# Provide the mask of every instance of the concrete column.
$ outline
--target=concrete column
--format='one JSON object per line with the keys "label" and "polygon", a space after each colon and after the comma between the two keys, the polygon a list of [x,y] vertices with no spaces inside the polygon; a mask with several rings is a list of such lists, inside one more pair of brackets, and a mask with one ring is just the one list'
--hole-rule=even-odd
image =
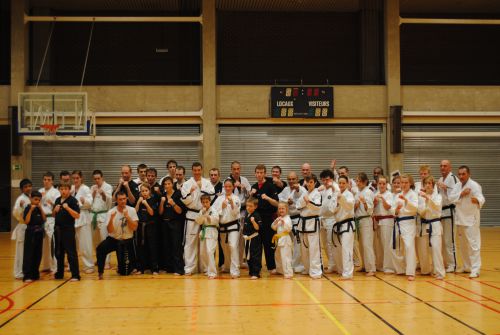
{"label": "concrete column", "polygon": [[202,86],[203,102],[203,123],[202,127],[203,135],[203,159],[204,171],[207,176],[210,168],[218,166],[218,134],[216,120],[216,26],[216,13],[215,0],[203,0],[202,11],[203,20],[202,31],[202,68],[203,82]]}
{"label": "concrete column", "polygon": [[387,159],[388,173],[397,169],[402,170],[403,154],[391,154],[391,144],[390,119],[390,106],[395,105],[401,105],[402,100],[401,95],[400,60],[400,34],[399,19],[400,15],[399,0],[385,0],[385,62],[386,76],[387,98],[387,109],[386,107],[388,129],[387,134]]}

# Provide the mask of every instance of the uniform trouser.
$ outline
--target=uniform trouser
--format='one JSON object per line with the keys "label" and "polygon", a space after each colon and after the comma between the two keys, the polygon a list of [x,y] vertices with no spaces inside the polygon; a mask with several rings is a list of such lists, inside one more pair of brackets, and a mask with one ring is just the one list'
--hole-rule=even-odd
{"label": "uniform trouser", "polygon": [[304,265],[305,271],[308,272],[311,277],[317,277],[322,275],[322,267],[320,241],[320,236],[319,231],[311,233],[300,233],[301,243],[301,249],[302,261]]}
{"label": "uniform trouser", "polygon": [[[400,249],[395,258],[396,271],[398,274],[403,272],[408,276],[414,276],[416,268],[416,250],[415,245],[416,229],[416,225],[415,220],[406,220],[399,223],[401,232],[400,239],[402,240],[404,247],[404,256],[400,254]],[[396,225],[396,238],[398,239],[399,230]]]}
{"label": "uniform trouser", "polygon": [[199,229],[200,229],[199,225],[192,220],[186,218],[185,231],[184,254],[184,269],[185,273],[190,274],[198,272],[198,263]]}
{"label": "uniform trouser", "polygon": [[182,244],[184,236],[184,221],[171,220],[169,221],[161,220],[160,226],[162,245],[159,258],[162,269],[170,273],[184,274],[184,266],[183,253],[184,249]]}
{"label": "uniform trouser", "polygon": [[457,225],[462,261],[464,270],[473,273],[480,274],[481,260],[480,252],[481,246],[481,239],[479,225],[480,224],[476,224],[472,226],[467,226]]}
{"label": "uniform trouser", "polygon": [[78,250],[80,254],[84,268],[85,270],[94,268],[93,252],[92,229],[90,224],[86,224],[82,226],[76,227],[76,238],[78,246]]}
{"label": "uniform trouser", "polygon": [[[432,271],[432,265],[430,259],[431,256],[429,250],[429,237],[426,231],[430,227],[426,224],[422,225],[419,222],[418,225],[416,241],[416,250],[420,267],[420,273],[423,275],[429,275]],[[423,229],[423,233],[419,231]]]}
{"label": "uniform trouser", "polygon": [[41,264],[43,270],[48,270],[52,272],[56,272],[57,268],[57,261],[55,256],[54,237],[54,223],[55,225],[54,219],[49,217],[45,224],[45,233],[43,241],[42,258]]}
{"label": "uniform trouser", "polygon": [[[107,224],[104,222],[106,217],[106,214],[102,213],[101,214],[97,214],[97,225],[96,229],[98,236],[98,240],[100,244],[103,241],[107,238],[109,234],[107,230]],[[110,258],[111,254],[110,253],[106,256],[105,263],[105,264],[109,266],[110,262]]]}
{"label": "uniform trouser", "polygon": [[440,221],[439,222],[432,223],[433,225],[432,235],[430,237],[430,242],[431,246],[429,246],[429,234],[424,234],[418,237],[417,241],[420,255],[428,255],[430,250],[432,261],[432,269],[430,262],[424,263],[422,257],[420,261],[421,270],[423,274],[427,274],[432,271],[435,275],[439,277],[444,278],[446,274],[443,262],[442,247],[442,235],[440,227],[436,227],[441,225]]}
{"label": "uniform trouser", "polygon": [[362,257],[364,267],[366,272],[376,272],[376,264],[374,246],[374,236],[373,223],[371,218],[365,218],[360,220],[359,224],[358,235],[360,239],[360,249]]}
{"label": "uniform trouser", "polygon": [[377,222],[376,226],[376,230],[374,232],[374,245],[375,259],[375,263],[377,271],[379,271],[383,272],[384,270],[383,264],[384,260],[384,250],[382,244],[381,238],[380,227]]}
{"label": "uniform trouser", "polygon": [[224,265],[225,260],[223,250],[220,241],[220,235],[218,238],[218,266],[221,267]]}
{"label": "uniform trouser", "polygon": [[349,231],[343,233],[339,236],[334,233],[334,256],[337,272],[345,278],[353,278],[354,266],[353,259],[355,234],[351,229]]}
{"label": "uniform trouser", "polygon": [[232,276],[240,276],[240,254],[239,250],[240,238],[240,231],[232,231],[230,232],[220,232],[220,238],[225,260],[224,267],[225,269],[229,269]]}
{"label": "uniform trouser", "polygon": [[139,223],[136,236],[137,256],[137,270],[142,272],[147,269],[151,270],[153,272],[159,272],[158,259],[158,226],[157,222],[151,222],[145,223],[140,221]]}
{"label": "uniform trouser", "polygon": [[364,264],[362,262],[362,257],[360,249],[360,245],[358,236],[358,232],[354,232],[353,251],[353,264],[356,266],[364,266]]}
{"label": "uniform trouser", "polygon": [[323,223],[321,226],[320,233],[320,237],[323,250],[324,249],[328,259],[328,268],[332,270],[335,266],[335,262],[333,254],[334,252],[334,247],[332,237],[331,239],[332,233],[333,225],[325,225],[323,221]]}
{"label": "uniform trouser", "polygon": [[55,240],[55,244],[57,263],[57,271],[55,275],[56,279],[62,279],[64,276],[64,257],[66,253],[72,277],[80,279],[79,270],[79,264],[76,243],[76,236],[75,227],[71,226],[72,227],[55,227],[54,236]]}
{"label": "uniform trouser", "polygon": [[[245,222],[246,210],[241,210],[240,213],[240,217],[239,222],[240,222],[239,243],[239,256],[240,264],[246,263],[245,262],[245,257],[244,253],[245,245],[245,241],[243,237],[243,228],[245,224]],[[225,262],[225,258],[224,260],[225,255],[223,253],[222,258],[222,260],[218,263],[222,266]],[[223,251],[221,247],[220,246],[219,251]]]}
{"label": "uniform trouser", "polygon": [[40,278],[39,271],[40,261],[41,263],[43,240],[44,234],[42,226],[41,228],[40,226],[38,232],[30,228],[26,229],[25,236],[24,244],[23,267],[23,271],[24,279],[30,279],[37,280]]}
{"label": "uniform trouser", "polygon": [[218,237],[217,228],[205,228],[208,229],[214,229],[216,234],[210,234],[211,236],[207,236],[203,239],[200,239],[200,262],[206,270],[208,276],[217,276],[217,269],[215,257],[218,244]]}
{"label": "uniform trouser", "polygon": [[292,259],[292,245],[286,245],[284,246],[278,246],[275,251],[275,256],[276,268],[277,272],[286,276],[289,277],[293,276]]}
{"label": "uniform trouser", "polygon": [[249,269],[249,275],[252,276],[260,277],[260,273],[262,266],[262,242],[259,234],[247,242],[249,246],[249,250],[244,250],[249,256],[247,262]]}
{"label": "uniform trouser", "polygon": [[259,232],[262,242],[266,264],[267,269],[270,271],[275,269],[276,267],[274,255],[275,251],[273,248],[272,238],[276,232],[270,227],[273,221],[272,215],[261,215],[262,221],[262,226]]}
{"label": "uniform trouser", "polygon": [[450,217],[446,219],[442,219],[441,221],[443,229],[443,248],[444,262],[447,268],[452,268],[450,269],[456,270],[456,242],[455,244],[456,238],[456,227],[452,221]]}
{"label": "uniform trouser", "polygon": [[[124,240],[120,241],[110,236],[108,236],[105,240],[100,243],[96,249],[98,272],[100,274],[104,273],[104,270],[106,259],[110,254],[111,252],[116,251],[117,255],[118,265],[118,273],[121,275],[130,275],[134,262],[133,239]],[[127,249],[122,251],[118,249],[120,249],[120,244]],[[124,255],[118,253],[127,253]]]}
{"label": "uniform trouser", "polygon": [[26,224],[18,224],[15,229],[16,229],[16,238],[15,236],[16,244],[14,264],[14,270],[13,268],[14,277],[18,279],[22,279],[24,277],[23,272],[23,268],[24,246],[24,242],[25,236]]}
{"label": "uniform trouser", "polygon": [[383,263],[382,268],[383,272],[388,273],[393,273],[397,272],[396,269],[395,261],[397,258],[397,250],[392,249],[393,231],[394,227],[393,220],[390,218],[391,224],[387,224],[379,225],[377,231],[380,243],[381,243],[381,255],[383,259],[382,262]]}

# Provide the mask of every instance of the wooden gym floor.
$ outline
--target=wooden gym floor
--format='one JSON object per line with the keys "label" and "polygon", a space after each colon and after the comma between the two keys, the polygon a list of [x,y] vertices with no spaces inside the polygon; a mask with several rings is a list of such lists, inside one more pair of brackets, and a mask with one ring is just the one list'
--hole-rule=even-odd
{"label": "wooden gym floor", "polygon": [[353,281],[343,282],[335,275],[327,275],[318,281],[298,274],[293,280],[283,280],[281,276],[269,276],[264,271],[262,280],[252,281],[248,279],[246,270],[242,271],[242,278],[232,281],[227,273],[217,280],[208,280],[204,276],[182,277],[162,274],[154,279],[151,275],[120,277],[112,270],[106,271],[104,281],[96,281],[96,275],[82,274],[82,282],[54,281],[45,273],[40,281],[26,284],[12,277],[14,243],[5,232],[0,235],[0,334],[148,334],[316,334],[417,334],[421,335],[440,334],[500,334],[500,227],[482,229],[483,246],[482,255],[483,265],[480,278],[471,281],[466,274],[451,274],[442,282],[427,276],[417,276],[416,282],[408,282],[404,276],[378,274],[369,278],[358,272]]}

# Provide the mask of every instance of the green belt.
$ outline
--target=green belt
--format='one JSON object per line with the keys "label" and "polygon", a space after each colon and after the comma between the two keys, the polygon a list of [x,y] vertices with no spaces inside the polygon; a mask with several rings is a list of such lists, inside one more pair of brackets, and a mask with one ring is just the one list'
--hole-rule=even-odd
{"label": "green belt", "polygon": [[91,225],[92,223],[92,229],[95,230],[97,226],[97,215],[99,214],[103,214],[109,212],[106,210],[102,210],[104,211],[100,211],[96,212],[92,211],[92,215],[93,214]]}
{"label": "green belt", "polygon": [[45,215],[48,219],[48,217],[52,217],[52,214],[47,214]]}
{"label": "green belt", "polygon": [[216,229],[217,227],[213,225],[202,225],[201,230],[201,234],[200,238],[201,240],[205,240],[206,230],[208,228],[214,228]]}

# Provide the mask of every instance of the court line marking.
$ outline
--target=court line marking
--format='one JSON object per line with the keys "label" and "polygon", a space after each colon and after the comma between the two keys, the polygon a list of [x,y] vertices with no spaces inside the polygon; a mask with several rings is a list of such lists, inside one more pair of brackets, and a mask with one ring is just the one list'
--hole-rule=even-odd
{"label": "court line marking", "polygon": [[336,326],[344,335],[351,335],[348,331],[335,317],[316,297],[313,293],[309,290],[299,281],[294,278],[293,280],[302,290],[310,299],[316,303],[316,304],[323,312]]}
{"label": "court line marking", "polygon": [[37,300],[32,303],[31,303],[19,310],[19,312],[15,314],[0,325],[0,329],[2,328],[15,319],[19,316],[21,315],[46,297],[61,287],[65,284],[70,281],[71,278],[69,278],[48,292]]}
{"label": "court line marking", "polygon": [[443,287],[442,286],[430,281],[427,281],[427,283],[428,283],[435,286],[447,291],[458,296],[482,306],[483,307],[492,311],[500,314],[500,310],[498,310],[494,308],[487,305],[485,305],[479,302],[469,298],[454,291],[450,289]]}
{"label": "court line marking", "polygon": [[381,278],[377,275],[375,275],[375,278],[377,278],[381,281],[394,288],[406,294],[423,303],[433,309],[454,320],[459,323],[476,332],[479,334],[486,335],[485,333],[479,330],[459,319],[427,302],[412,294],[402,289],[395,285],[388,282]]}
{"label": "court line marking", "polygon": [[485,299],[495,303],[498,304],[500,304],[500,302],[496,300],[485,296],[477,293],[473,291],[466,288],[460,286],[447,281],[443,281],[447,284],[451,285],[468,292],[475,295],[479,296]]}
{"label": "court line marking", "polygon": [[366,303],[361,302],[361,301],[342,287],[336,283],[324,274],[323,275],[328,281],[334,285],[353,299],[372,314],[388,326],[394,331],[398,334],[403,335],[403,333],[388,321],[384,319],[384,318],[374,311],[367,306],[366,307]]}

